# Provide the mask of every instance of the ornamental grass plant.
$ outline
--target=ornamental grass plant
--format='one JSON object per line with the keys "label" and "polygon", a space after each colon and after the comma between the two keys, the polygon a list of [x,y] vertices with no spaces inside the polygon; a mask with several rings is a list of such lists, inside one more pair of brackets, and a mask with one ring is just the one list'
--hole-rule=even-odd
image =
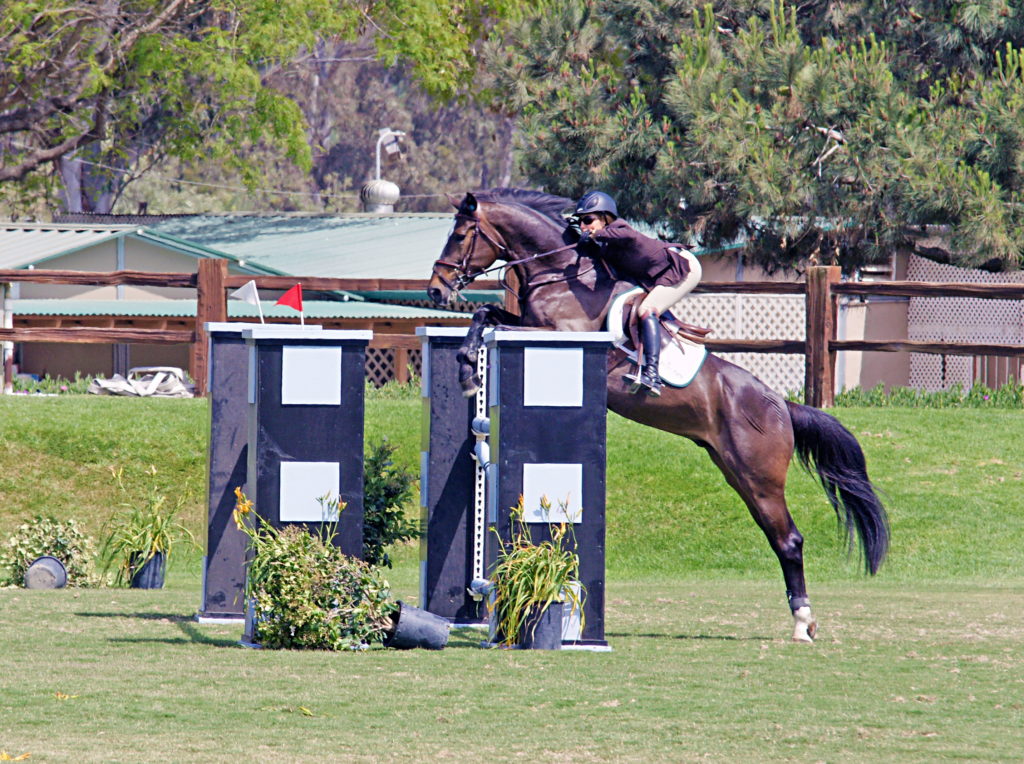
{"label": "ornamental grass plant", "polygon": [[[568,602],[573,611],[579,611],[582,622],[585,592],[579,580],[579,557],[575,550],[571,522],[548,522],[550,539],[535,542],[525,516],[524,497],[520,496],[517,505],[511,509],[511,538],[507,543],[499,537],[500,548],[491,578],[494,596],[491,606],[498,615],[498,631],[503,645],[509,646],[518,642],[525,625],[533,612],[542,611],[554,602]],[[544,496],[541,500],[542,515],[549,516],[552,503]]]}
{"label": "ornamental grass plant", "polygon": [[[168,560],[176,543],[185,542],[198,549],[193,533],[178,518],[184,503],[182,495],[173,503],[153,486],[140,498],[134,497],[125,484],[123,468],[115,469],[111,467],[111,472],[121,494],[126,500],[121,504],[122,510],[111,518],[101,556],[104,562],[104,572],[116,566],[115,585],[126,586],[140,569],[158,554],[163,554]],[[155,467],[150,467],[150,475],[157,473]]]}

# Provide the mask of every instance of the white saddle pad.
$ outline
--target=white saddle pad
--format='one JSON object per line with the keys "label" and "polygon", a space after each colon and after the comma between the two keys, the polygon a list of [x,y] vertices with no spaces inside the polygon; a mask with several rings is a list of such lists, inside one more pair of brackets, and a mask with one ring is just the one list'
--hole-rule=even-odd
{"label": "white saddle pad", "polygon": [[[662,380],[668,385],[675,387],[684,387],[690,383],[699,371],[707,355],[706,348],[702,345],[680,337],[673,337],[665,328],[661,327],[661,351],[659,361],[659,373]],[[642,287],[637,287],[619,296],[613,302],[606,320],[606,330],[612,334],[614,345],[625,352],[628,357],[636,363],[637,357],[636,351],[628,346],[629,338],[623,331],[623,311],[632,296],[643,292]]]}

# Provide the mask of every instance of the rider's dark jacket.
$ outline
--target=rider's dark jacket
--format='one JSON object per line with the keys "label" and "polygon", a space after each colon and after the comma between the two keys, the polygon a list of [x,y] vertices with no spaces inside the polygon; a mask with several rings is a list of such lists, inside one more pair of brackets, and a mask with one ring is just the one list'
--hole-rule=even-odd
{"label": "rider's dark jacket", "polygon": [[580,247],[586,254],[602,258],[611,266],[619,277],[634,282],[648,290],[657,285],[674,286],[685,279],[690,269],[686,260],[670,248],[682,245],[651,238],[637,231],[619,217],[590,236],[589,240],[581,242]]}

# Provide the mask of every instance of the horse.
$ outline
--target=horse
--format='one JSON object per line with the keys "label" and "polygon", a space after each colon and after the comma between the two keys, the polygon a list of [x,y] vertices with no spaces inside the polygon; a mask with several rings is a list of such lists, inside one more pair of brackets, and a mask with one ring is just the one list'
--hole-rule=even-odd
{"label": "horse", "polygon": [[[624,376],[631,366],[623,351],[609,352],[608,408],[628,419],[690,439],[705,451],[743,501],[780,562],[793,624],[793,641],[813,642],[818,627],[806,589],[802,551],[803,539],[788,510],[785,495],[786,474],[794,452],[804,468],[816,474],[852,547],[855,533],[859,539],[866,571],[875,575],[887,554],[889,539],[888,515],[868,476],[863,452],[855,436],[828,412],[786,400],[746,370],[709,353],[694,381],[682,388],[665,386],[660,397],[634,393]],[[518,316],[493,304],[477,309],[458,356],[462,390],[468,397],[477,391],[476,362],[484,331],[488,326],[511,326],[580,331],[601,331],[613,297],[635,286],[615,279],[603,264],[577,251],[561,214],[573,201],[544,193],[519,189],[494,189],[450,198],[456,209],[454,226],[433,269],[427,292],[436,305],[448,305],[475,278],[500,268],[517,276],[514,289],[521,310]]]}

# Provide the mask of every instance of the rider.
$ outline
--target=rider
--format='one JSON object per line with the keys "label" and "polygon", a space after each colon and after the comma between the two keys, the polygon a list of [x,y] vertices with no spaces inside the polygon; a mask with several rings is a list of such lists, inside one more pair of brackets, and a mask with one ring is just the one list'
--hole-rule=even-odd
{"label": "rider", "polygon": [[600,191],[589,191],[581,197],[576,206],[574,218],[570,219],[569,228],[570,236],[578,236],[579,243],[610,265],[619,277],[636,283],[647,291],[638,311],[643,349],[643,365],[638,374],[626,375],[636,393],[643,387],[650,396],[660,396],[661,383],[658,371],[660,348],[659,317],[693,289],[701,278],[702,269],[695,256],[679,245],[651,238],[637,231],[618,216],[616,202],[607,194]]}

